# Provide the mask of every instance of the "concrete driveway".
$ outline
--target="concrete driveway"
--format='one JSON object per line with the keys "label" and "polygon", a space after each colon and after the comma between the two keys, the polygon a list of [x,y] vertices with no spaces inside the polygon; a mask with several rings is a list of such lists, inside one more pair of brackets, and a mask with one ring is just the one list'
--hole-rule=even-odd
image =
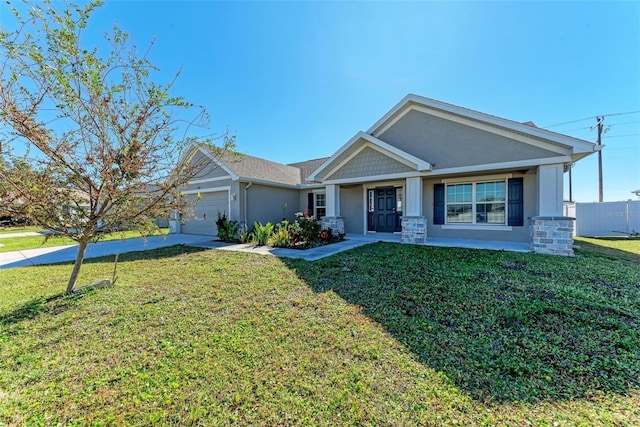
{"label": "concrete driveway", "polygon": [[[215,247],[212,237],[180,234],[170,234],[165,236],[152,236],[145,239],[141,238],[133,238],[122,240],[107,241],[88,244],[84,259],[135,251],[142,251],[180,244],[201,247]],[[65,246],[59,246],[0,253],[0,269],[16,267],[74,261],[77,255],[77,245],[69,245]]]}

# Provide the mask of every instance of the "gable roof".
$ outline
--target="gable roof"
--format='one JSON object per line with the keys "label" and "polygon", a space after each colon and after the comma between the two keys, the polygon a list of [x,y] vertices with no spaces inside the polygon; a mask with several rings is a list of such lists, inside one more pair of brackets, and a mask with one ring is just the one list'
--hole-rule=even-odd
{"label": "gable roof", "polygon": [[363,132],[359,132],[308,177],[310,181],[318,181],[332,174],[338,168],[343,165],[360,152],[364,147],[370,147],[383,154],[408,166],[418,172],[426,171],[432,169],[432,165],[427,162],[401,150],[375,137]]}
{"label": "gable roof", "polygon": [[199,151],[205,154],[210,160],[214,162],[233,180],[243,180],[279,184],[287,186],[299,186],[308,182],[309,175],[330,158],[326,157],[288,164],[284,164],[253,156],[239,153],[233,154],[225,154],[222,158],[218,158],[211,152],[207,149],[206,145],[194,143],[192,148],[192,152]]}
{"label": "gable roof", "polygon": [[[586,141],[538,128],[533,122],[520,123],[420,96],[410,94],[405,97],[365,132],[359,132],[337,151],[334,155],[311,174],[310,180],[325,180],[346,163],[356,151],[366,144],[379,151],[414,168],[415,172],[454,173],[472,168],[479,170],[481,165],[467,167],[461,164],[458,168],[442,165],[434,172],[435,164],[432,159],[420,158],[429,153],[415,152],[395,143],[389,144],[379,138],[387,139],[387,132],[402,119],[412,114],[419,113],[477,130],[483,131],[485,135],[493,134],[501,141],[503,146],[507,142],[521,143],[530,157],[519,159],[510,154],[511,159],[482,166],[489,168],[534,166],[543,158],[545,162],[560,162],[567,163],[576,161],[602,148]],[[403,174],[395,174],[397,179]]]}
{"label": "gable roof", "polygon": [[541,142],[546,146],[555,146],[559,149],[570,149],[573,162],[600,149],[596,145],[587,141],[539,128],[531,122],[522,123],[506,119],[413,94],[408,94],[388,112],[368,129],[367,133],[377,137],[413,109],[422,110],[434,115],[463,123],[471,126],[475,124],[489,126],[497,130],[505,130],[513,134],[526,136]]}
{"label": "gable roof", "polygon": [[[417,176],[427,173],[441,174],[462,172],[467,167],[449,168],[445,166],[434,170],[437,160],[419,158],[429,153],[413,152],[408,146],[400,148],[396,143],[391,144],[380,139],[381,136],[387,139],[385,132],[406,116],[410,114],[421,113],[500,136],[503,141],[511,141],[529,146],[529,151],[536,150],[547,150],[544,161],[568,164],[599,150],[603,147],[586,141],[538,128],[532,121],[521,123],[412,94],[408,94],[372,126],[365,132],[359,132],[330,157],[288,164],[284,164],[244,154],[228,155],[218,158],[201,144],[194,145],[225,171],[231,179],[262,182],[268,184],[296,187],[318,184],[329,177],[365,150],[374,150],[377,161],[389,165],[396,161],[399,166],[387,173],[386,177],[400,178],[406,176]],[[510,163],[480,163],[474,168],[527,167],[543,164],[538,158],[530,153],[526,160],[509,159]],[[364,162],[364,158],[360,156],[359,161]],[[356,167],[352,161],[349,167]],[[361,163],[360,168],[367,166]]]}

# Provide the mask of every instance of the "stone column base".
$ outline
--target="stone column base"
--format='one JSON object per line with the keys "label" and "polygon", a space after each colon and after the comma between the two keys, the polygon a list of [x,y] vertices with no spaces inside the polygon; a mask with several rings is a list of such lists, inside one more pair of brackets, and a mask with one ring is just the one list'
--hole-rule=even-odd
{"label": "stone column base", "polygon": [[422,216],[402,216],[401,222],[402,232],[402,243],[411,244],[426,244],[427,232],[427,219]]}
{"label": "stone column base", "polygon": [[320,221],[321,229],[324,230],[331,228],[333,236],[337,236],[339,234],[345,234],[344,225],[344,217],[330,217],[324,216]]}
{"label": "stone column base", "polygon": [[556,217],[548,216],[537,216],[530,219],[530,240],[531,250],[536,253],[565,256],[573,256],[573,238],[574,222],[575,218],[560,216]]}

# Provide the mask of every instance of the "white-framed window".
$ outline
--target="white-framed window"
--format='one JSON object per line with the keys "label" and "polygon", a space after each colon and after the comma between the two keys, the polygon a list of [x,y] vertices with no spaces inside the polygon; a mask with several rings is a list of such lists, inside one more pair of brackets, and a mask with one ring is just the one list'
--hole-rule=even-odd
{"label": "white-framed window", "polygon": [[506,180],[475,182],[453,183],[446,185],[446,224],[481,224],[506,225]]}
{"label": "white-framed window", "polygon": [[326,214],[326,194],[323,192],[314,192],[314,215],[318,220],[323,218]]}

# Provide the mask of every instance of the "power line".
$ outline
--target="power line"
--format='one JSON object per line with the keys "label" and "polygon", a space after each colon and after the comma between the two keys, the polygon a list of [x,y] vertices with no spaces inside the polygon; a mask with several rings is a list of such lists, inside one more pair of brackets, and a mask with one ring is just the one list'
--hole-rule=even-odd
{"label": "power line", "polygon": [[614,138],[627,137],[636,136],[640,135],[640,133],[636,133],[634,134],[616,135],[606,136],[601,137],[603,138]]}
{"label": "power line", "polygon": [[590,126],[585,127],[577,128],[567,130],[563,130],[560,132],[570,132],[580,130],[585,130],[590,129]]}
{"label": "power line", "polygon": [[[591,120],[595,117],[594,116],[590,116],[590,117],[583,118],[561,123],[551,125],[547,126],[541,126],[544,128],[548,128],[560,126],[568,124],[577,123],[582,121]],[[619,113],[614,113],[601,115],[601,117],[607,117],[634,114],[640,113],[640,109],[636,111],[632,111]]]}
{"label": "power line", "polygon": [[634,121],[632,122],[625,122],[613,123],[608,126],[611,126],[622,125],[635,124],[640,123],[640,121]]}
{"label": "power line", "polygon": [[543,128],[547,128],[561,126],[561,125],[570,124],[593,119],[593,116],[592,116],[581,119],[579,119],[561,123],[556,124],[547,126],[543,126]]}
{"label": "power line", "polygon": [[622,115],[635,114],[640,113],[640,110],[636,111],[626,112],[621,113],[617,113],[607,114],[603,116],[618,116]]}

